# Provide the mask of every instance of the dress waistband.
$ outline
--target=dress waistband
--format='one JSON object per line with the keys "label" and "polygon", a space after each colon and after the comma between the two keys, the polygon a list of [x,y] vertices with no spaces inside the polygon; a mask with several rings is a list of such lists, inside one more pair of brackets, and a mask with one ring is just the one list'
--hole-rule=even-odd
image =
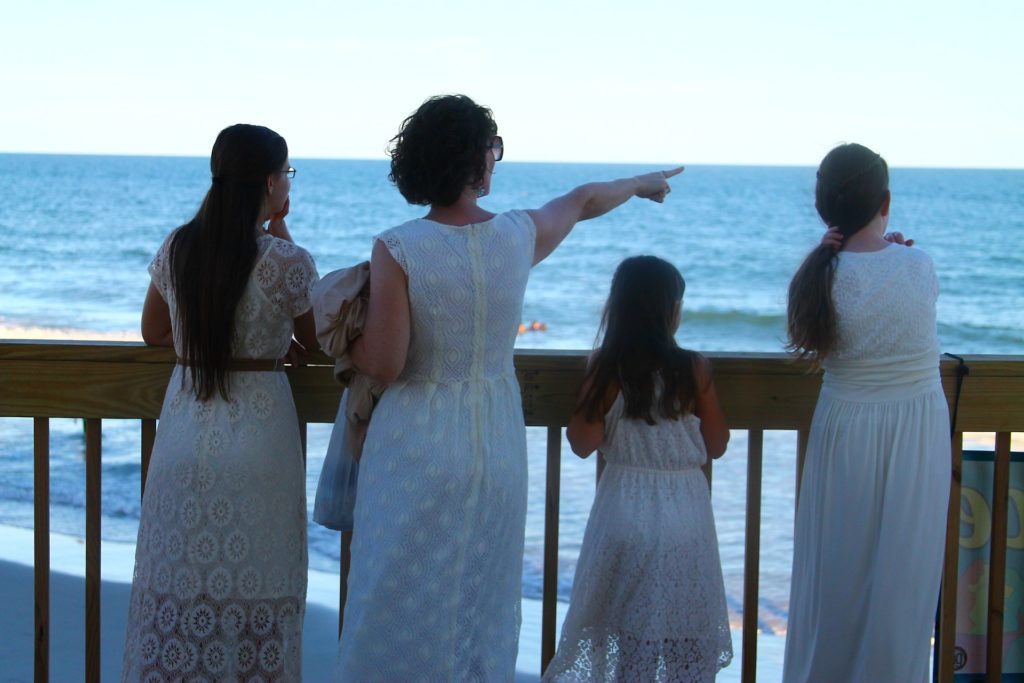
{"label": "dress waistband", "polygon": [[825,362],[822,389],[826,391],[849,395],[865,392],[872,395],[878,392],[890,392],[904,396],[911,396],[922,392],[934,386],[941,386],[939,371],[939,355],[936,350],[920,354],[895,358],[849,361],[830,359]]}
{"label": "dress waistband", "polygon": [[[278,359],[230,359],[227,367],[228,371],[235,372],[278,372],[286,370],[284,365],[288,358],[280,358]],[[188,359],[177,357],[177,364],[182,366],[189,367],[193,365]]]}

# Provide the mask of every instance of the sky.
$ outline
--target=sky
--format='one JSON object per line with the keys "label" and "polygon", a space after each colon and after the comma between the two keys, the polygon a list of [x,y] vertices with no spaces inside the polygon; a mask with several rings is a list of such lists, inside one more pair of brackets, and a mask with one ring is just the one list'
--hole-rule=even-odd
{"label": "sky", "polygon": [[292,157],[382,159],[402,120],[430,95],[460,92],[492,108],[506,147],[506,159],[520,161],[815,165],[836,143],[857,141],[876,149],[894,166],[1024,168],[1024,3],[1020,0],[862,0],[856,3],[827,0],[586,0],[289,1],[178,0],[172,3],[118,0],[1,0],[0,5],[0,152],[183,155],[206,156],[219,129],[236,122],[263,123],[287,137]]}

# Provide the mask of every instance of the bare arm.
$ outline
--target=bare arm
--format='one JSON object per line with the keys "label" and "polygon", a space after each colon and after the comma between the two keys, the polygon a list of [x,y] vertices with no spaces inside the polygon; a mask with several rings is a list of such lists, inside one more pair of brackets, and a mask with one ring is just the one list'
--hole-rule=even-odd
{"label": "bare arm", "polygon": [[316,335],[315,321],[312,309],[294,318],[294,337],[302,346],[307,351],[314,351],[319,349],[320,345]]}
{"label": "bare arm", "polygon": [[146,344],[154,346],[173,347],[173,336],[169,308],[156,286],[151,282],[147,291],[141,318],[141,333]]}
{"label": "bare arm", "polygon": [[[577,411],[572,416],[566,431],[567,438],[574,453],[581,458],[586,458],[592,453],[604,442],[605,434],[605,425],[604,416],[610,408],[620,390],[616,383],[609,386],[602,405],[602,414],[597,421],[588,421],[582,411]],[[588,380],[581,386],[578,396],[583,397],[589,389],[590,381]]]}
{"label": "bare arm", "polygon": [[725,453],[730,435],[725,419],[718,400],[711,374],[710,362],[702,358],[697,367],[697,381],[699,392],[695,400],[694,413],[700,420],[700,429],[709,458],[716,459]]}
{"label": "bare arm", "polygon": [[385,384],[393,382],[399,375],[404,367],[408,350],[411,324],[407,279],[405,273],[391,255],[382,241],[378,240],[374,246],[371,258],[369,303],[363,333],[351,347],[351,356],[354,364],[360,371]]}
{"label": "bare arm", "polygon": [[635,196],[661,203],[670,190],[667,180],[683,171],[683,166],[674,169],[649,173],[644,175],[605,182],[599,182],[582,185],[536,209],[528,211],[537,228],[535,251],[533,263],[537,264],[549,255],[565,238],[577,222],[597,217],[609,212]]}

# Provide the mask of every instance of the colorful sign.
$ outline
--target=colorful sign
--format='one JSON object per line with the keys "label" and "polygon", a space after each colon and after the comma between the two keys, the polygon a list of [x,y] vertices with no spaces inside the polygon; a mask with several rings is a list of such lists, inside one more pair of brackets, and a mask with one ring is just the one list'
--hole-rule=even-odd
{"label": "colorful sign", "polygon": [[[984,681],[987,638],[989,562],[991,540],[994,451],[964,451],[963,456],[960,520],[960,537],[957,598],[957,630],[954,669],[956,682]],[[1011,453],[1010,484],[1008,507],[1007,549],[1003,633],[1003,681],[1024,681],[1024,453]]]}

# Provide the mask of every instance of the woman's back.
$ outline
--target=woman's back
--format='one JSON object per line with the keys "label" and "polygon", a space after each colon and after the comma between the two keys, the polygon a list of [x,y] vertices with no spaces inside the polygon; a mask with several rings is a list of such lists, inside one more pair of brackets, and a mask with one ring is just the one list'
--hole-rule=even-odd
{"label": "woman's back", "polygon": [[938,295],[938,284],[933,264],[927,254],[917,249],[894,244],[876,252],[839,252],[832,292],[836,310],[837,346],[834,355],[825,361],[825,368],[833,361],[904,358],[926,354],[938,355],[935,303]]}
{"label": "woman's back", "polygon": [[485,222],[455,227],[424,219],[414,220],[381,234],[381,238],[407,275],[411,318],[411,334],[407,360],[398,381],[425,381],[449,383],[500,377],[513,373],[512,353],[520,320],[523,294],[532,262],[534,234],[533,222],[524,211],[497,215]]}
{"label": "woman's back", "polygon": [[704,441],[700,432],[700,419],[688,412],[679,419],[659,418],[653,426],[642,419],[626,417],[624,413],[625,402],[620,391],[605,417],[605,427],[606,439],[602,451],[607,463],[618,465],[655,470],[679,470],[699,468],[705,464],[707,458]]}
{"label": "woman's back", "polygon": [[[243,359],[280,359],[287,353],[293,333],[294,318],[309,309],[309,290],[317,278],[315,266],[308,252],[292,243],[269,235],[262,235],[257,240],[257,256],[244,291],[236,310],[233,333],[232,357]],[[171,283],[168,250],[175,232],[163,244],[150,267],[150,274],[169,307],[176,352],[181,358],[185,355],[182,340],[183,331],[178,322],[176,293]]]}

